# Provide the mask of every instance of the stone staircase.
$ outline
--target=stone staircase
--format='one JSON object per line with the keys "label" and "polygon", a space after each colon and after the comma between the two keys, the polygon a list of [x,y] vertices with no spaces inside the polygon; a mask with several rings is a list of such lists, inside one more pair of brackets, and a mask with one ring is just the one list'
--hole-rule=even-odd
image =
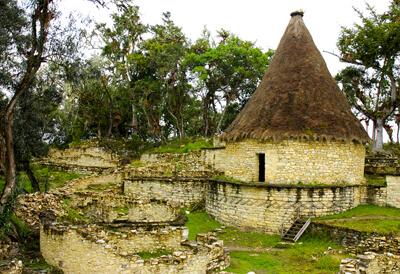
{"label": "stone staircase", "polygon": [[302,235],[308,227],[311,222],[310,218],[306,218],[308,219],[297,219],[292,225],[286,232],[282,237],[282,240],[290,242],[296,242]]}

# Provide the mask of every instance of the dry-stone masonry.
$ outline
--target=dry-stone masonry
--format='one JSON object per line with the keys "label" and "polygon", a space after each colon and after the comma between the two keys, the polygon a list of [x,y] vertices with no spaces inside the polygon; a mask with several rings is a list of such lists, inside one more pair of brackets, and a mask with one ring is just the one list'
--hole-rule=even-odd
{"label": "dry-stone masonry", "polygon": [[206,163],[223,172],[228,176],[246,182],[251,182],[258,181],[258,167],[257,154],[261,153],[265,154],[266,183],[285,183],[296,184],[300,182],[307,184],[323,183],[326,184],[341,184],[345,183],[356,184],[361,184],[364,180],[364,166],[365,150],[364,145],[360,144],[340,142],[326,142],[290,140],[278,142],[264,142],[252,140],[246,140],[238,142],[231,142],[227,143],[225,149],[217,149],[205,150],[206,158]]}
{"label": "dry-stone masonry", "polygon": [[400,273],[400,256],[396,256],[390,253],[382,254],[377,254],[373,252],[365,252],[364,254],[360,254],[355,258],[346,258],[341,261],[339,274],[377,274],[396,273]]}
{"label": "dry-stone masonry", "polygon": [[[133,229],[127,232],[114,235],[103,231],[98,234],[99,230],[88,227],[64,226],[55,224],[45,225],[41,227],[40,245],[42,254],[47,262],[60,268],[65,274],[72,273],[76,274],[85,273],[141,273],[146,274],[161,273],[165,274],[188,273],[198,274],[213,273],[226,267],[229,263],[229,258],[221,242],[211,235],[205,235],[198,238],[197,242],[182,241],[177,249],[176,242],[187,234],[179,228],[162,231],[148,231],[145,235],[149,238],[155,238],[150,241],[156,245],[150,248],[152,251],[154,247],[165,248],[171,248],[170,254],[150,259],[143,259],[137,254],[131,253],[139,251],[149,251],[148,246],[143,244],[143,239],[136,237],[138,233],[143,236],[143,232]],[[174,231],[180,235],[173,235]],[[157,244],[155,239],[159,240]]]}
{"label": "dry-stone masonry", "polygon": [[295,219],[300,216],[305,217],[320,216],[332,214],[350,209],[358,205],[359,197],[359,188],[355,186],[329,187],[331,186],[309,187],[289,185],[274,185],[254,184],[252,185],[218,181],[210,181],[209,188],[206,199],[206,210],[210,214],[217,220],[224,224],[237,227],[244,229],[255,229],[261,231],[275,233],[279,232],[288,228]]}

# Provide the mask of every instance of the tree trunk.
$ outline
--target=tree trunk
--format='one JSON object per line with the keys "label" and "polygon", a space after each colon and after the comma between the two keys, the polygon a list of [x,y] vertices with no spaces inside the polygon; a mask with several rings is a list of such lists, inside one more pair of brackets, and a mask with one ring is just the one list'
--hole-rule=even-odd
{"label": "tree trunk", "polygon": [[383,149],[383,125],[384,123],[383,118],[377,118],[376,121],[376,133],[374,142],[373,147],[373,151],[382,151]]}
{"label": "tree trunk", "polygon": [[230,104],[230,100],[227,99],[226,102],[226,104],[221,114],[221,116],[218,123],[217,128],[217,133],[221,133],[221,129],[222,125],[227,109],[228,108]]}
{"label": "tree trunk", "polygon": [[38,182],[31,168],[30,169],[30,165],[29,161],[25,161],[23,164],[23,168],[27,175],[31,183],[32,187],[35,193],[36,192],[40,192],[40,187]]}
{"label": "tree trunk", "polygon": [[6,114],[4,122],[4,132],[5,146],[6,150],[5,155],[6,159],[5,164],[6,169],[5,178],[5,184],[0,200],[0,213],[3,213],[7,205],[7,203],[12,195],[15,189],[16,183],[16,169],[14,153],[13,140],[13,111]]}
{"label": "tree trunk", "polygon": [[399,129],[400,123],[397,123],[397,144],[399,144],[399,137],[400,127]]}

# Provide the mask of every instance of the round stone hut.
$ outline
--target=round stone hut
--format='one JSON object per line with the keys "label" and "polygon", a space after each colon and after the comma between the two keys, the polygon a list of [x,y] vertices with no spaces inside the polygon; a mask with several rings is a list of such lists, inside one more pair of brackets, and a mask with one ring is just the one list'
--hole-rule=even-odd
{"label": "round stone hut", "polygon": [[215,168],[225,172],[227,176],[247,182],[259,182],[283,184],[358,184],[363,182],[365,145],[370,140],[364,128],[352,112],[346,99],[329,72],[325,62],[303,21],[303,12],[292,12],[290,21],[267,71],[260,84],[246,105],[229,127],[219,136],[219,140],[225,143],[225,148],[213,152],[213,163]]}

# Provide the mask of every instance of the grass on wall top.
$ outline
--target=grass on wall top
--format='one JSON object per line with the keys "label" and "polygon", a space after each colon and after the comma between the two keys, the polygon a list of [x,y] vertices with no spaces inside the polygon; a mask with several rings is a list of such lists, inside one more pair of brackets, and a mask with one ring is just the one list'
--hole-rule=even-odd
{"label": "grass on wall top", "polygon": [[194,140],[190,139],[178,140],[180,139],[173,140],[166,144],[155,148],[150,149],[148,152],[151,153],[186,153],[194,151],[198,151],[202,149],[203,148],[210,148],[212,147],[212,143],[210,140],[201,138],[200,139],[196,139]]}
{"label": "grass on wall top", "polygon": [[316,218],[316,221],[326,223],[330,225],[357,230],[358,231],[372,233],[372,232],[385,235],[392,234],[400,234],[400,209],[389,207],[381,207],[373,205],[360,205],[360,206],[338,214],[330,215]]}

